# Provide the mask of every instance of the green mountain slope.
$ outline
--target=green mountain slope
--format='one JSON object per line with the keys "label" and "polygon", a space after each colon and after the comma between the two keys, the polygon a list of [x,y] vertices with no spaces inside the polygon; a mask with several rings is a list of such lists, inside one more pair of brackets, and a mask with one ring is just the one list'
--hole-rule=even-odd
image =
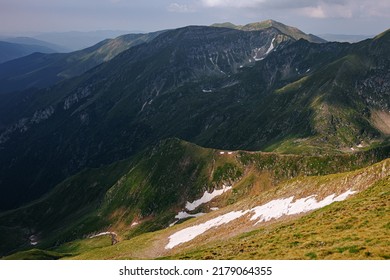
{"label": "green mountain slope", "polygon": [[[207,149],[175,139],[164,141],[132,158],[107,166],[96,169],[88,169],[65,180],[44,197],[26,206],[0,214],[1,242],[1,254],[33,247],[30,242],[38,242],[38,248],[46,249],[75,239],[82,238],[97,232],[115,231],[121,240],[130,239],[145,233],[165,228],[178,220],[174,217],[181,211],[188,201],[193,201],[200,197],[204,192],[219,189],[224,185],[234,185],[234,190],[213,206],[222,207],[233,204],[253,195],[260,195],[266,191],[271,190],[290,179],[315,175],[322,175],[351,170],[370,165],[382,159],[389,151],[375,150],[348,155],[328,156],[313,156],[281,155],[273,153],[249,152],[232,152]],[[211,211],[206,206],[202,211]]]}
{"label": "green mountain slope", "polygon": [[[101,237],[80,239],[46,249],[35,249],[17,253],[5,258],[9,259],[54,258],[96,259],[170,258],[175,259],[311,259],[315,258],[324,259],[379,259],[388,258],[388,225],[389,207],[388,203],[389,175],[389,159],[365,168],[349,172],[318,176],[298,177],[276,183],[276,187],[266,188],[258,188],[271,180],[263,173],[259,172],[254,184],[246,187],[248,192],[238,200],[234,200],[243,190],[243,184],[249,184],[247,174],[233,184],[233,189],[208,203],[199,207],[195,212],[207,212],[203,216],[185,221],[158,231],[148,233],[138,232],[135,237],[133,233],[149,220],[138,220],[138,225],[127,223],[128,228],[115,229],[120,237],[120,242],[112,246],[109,237]],[[235,213],[277,199],[285,198],[292,195],[297,198],[318,196],[323,197],[333,193],[339,194],[352,189],[358,192],[344,201],[334,203],[306,215],[282,216],[264,223],[256,224],[248,215],[207,230],[194,239],[179,245],[172,249],[167,249],[166,245],[174,234],[184,229],[198,225],[230,213]],[[237,154],[233,156],[218,153],[214,157],[226,159],[227,157],[240,158]],[[218,210],[210,211],[211,206],[219,206]],[[130,180],[131,172],[123,178]],[[267,157],[266,153],[258,156]],[[253,170],[249,165],[247,170]],[[187,146],[188,142],[181,144]]]}
{"label": "green mountain slope", "polygon": [[[173,259],[335,259],[387,259],[389,245],[388,230],[389,202],[388,204],[389,173],[383,172],[383,168],[388,168],[388,160],[370,167],[352,172],[317,177],[299,178],[280,184],[276,189],[250,197],[225,208],[198,218],[187,221],[179,225],[160,231],[143,235],[120,243],[114,246],[76,252],[73,258],[82,259],[168,258]],[[303,217],[302,215],[285,217],[262,224],[255,225],[244,218],[239,219],[207,231],[192,241],[182,244],[168,251],[164,246],[169,242],[169,237],[181,230],[204,222],[232,211],[237,211],[266,202],[273,198],[285,197],[292,193],[299,197],[325,192],[330,193],[341,189],[356,188],[363,191],[344,201],[334,203]],[[69,244],[57,249],[59,253],[70,252],[66,250],[71,248]],[[297,189],[301,183],[305,187],[301,193]],[[86,241],[78,241],[82,244]]]}

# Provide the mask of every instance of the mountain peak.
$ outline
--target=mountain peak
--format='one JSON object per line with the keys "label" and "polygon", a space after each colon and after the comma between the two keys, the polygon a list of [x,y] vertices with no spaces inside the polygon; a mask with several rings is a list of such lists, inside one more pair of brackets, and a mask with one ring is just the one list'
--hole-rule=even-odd
{"label": "mountain peak", "polygon": [[271,19],[266,19],[268,20],[257,22],[251,23],[244,25],[235,25],[229,22],[221,23],[217,23],[210,26],[214,27],[229,28],[236,29],[244,31],[254,31],[263,30],[269,28],[276,28],[281,32],[295,39],[295,40],[304,39],[310,42],[317,43],[324,43],[327,41],[323,39],[311,34],[307,34],[295,27],[289,26],[279,22]]}
{"label": "mountain peak", "polygon": [[225,22],[223,23],[216,23],[211,25],[211,27],[229,28],[233,29],[237,29],[238,26],[230,22]]}

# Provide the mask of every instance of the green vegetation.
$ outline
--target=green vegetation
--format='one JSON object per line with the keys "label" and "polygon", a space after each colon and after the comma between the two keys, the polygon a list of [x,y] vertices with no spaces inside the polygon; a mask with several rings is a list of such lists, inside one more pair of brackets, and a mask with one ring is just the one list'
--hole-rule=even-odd
{"label": "green vegetation", "polygon": [[242,171],[235,165],[231,163],[226,163],[222,166],[218,166],[215,171],[213,176],[213,180],[217,183],[219,183],[229,181],[235,181],[242,176]]}
{"label": "green vegetation", "polygon": [[8,256],[2,259],[7,260],[57,260],[65,257],[70,255],[58,253],[56,252],[37,249],[30,249],[32,250],[19,252],[9,256]]}

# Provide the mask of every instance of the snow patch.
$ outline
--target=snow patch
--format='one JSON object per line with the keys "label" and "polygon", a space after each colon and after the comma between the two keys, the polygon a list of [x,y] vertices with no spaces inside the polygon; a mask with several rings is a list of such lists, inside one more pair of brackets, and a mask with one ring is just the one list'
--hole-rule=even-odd
{"label": "snow patch", "polygon": [[202,89],[202,92],[205,93],[212,93],[212,90],[204,89]]}
{"label": "snow patch", "polygon": [[215,211],[220,209],[217,207],[211,207],[210,210]]}
{"label": "snow patch", "polygon": [[199,199],[192,202],[187,202],[185,208],[190,211],[194,210],[195,209],[202,204],[206,203],[210,201],[214,198],[220,195],[221,195],[232,188],[232,186],[227,186],[223,185],[223,188],[218,190],[216,189],[212,192],[210,193],[206,191],[204,192],[203,196]]}
{"label": "snow patch", "polygon": [[294,202],[292,202],[294,198],[293,196],[288,198],[283,199],[279,199],[271,201],[264,205],[253,208],[250,211],[255,213],[251,218],[252,221],[257,220],[256,224],[269,221],[272,219],[277,219],[285,215],[293,215],[307,212],[324,207],[336,201],[341,201],[346,199],[350,195],[356,192],[349,190],[338,196],[336,198],[334,194],[330,195],[319,201],[316,200],[314,195],[304,198],[298,199]]}
{"label": "snow patch", "polygon": [[148,102],[147,100],[143,105],[141,109],[141,113],[143,111]]}
{"label": "snow patch", "polygon": [[33,235],[32,234],[29,238],[30,242],[30,245],[34,246],[38,245],[38,243],[37,236]]}
{"label": "snow patch", "polygon": [[116,236],[117,234],[114,232],[103,232],[96,234],[89,237],[90,239],[92,238],[108,235],[112,235]]}
{"label": "snow patch", "polygon": [[256,61],[260,61],[264,59],[268,54],[274,50],[274,42],[276,38],[273,38],[269,47],[266,52],[261,58],[257,58],[257,54],[261,48],[256,48],[252,50],[256,55],[252,58]]}
{"label": "snow patch", "polygon": [[221,155],[225,154],[226,153],[222,151],[218,153],[220,154]]}
{"label": "snow patch", "polygon": [[171,227],[175,225],[179,220],[178,220],[174,222],[169,225],[169,227]]}
{"label": "snow patch", "polygon": [[165,247],[165,249],[171,249],[176,246],[182,243],[187,242],[195,238],[201,234],[212,228],[228,223],[242,216],[245,211],[234,211],[220,216],[216,218],[210,220],[204,223],[186,228],[175,233],[169,237],[169,243]]}
{"label": "snow patch", "polygon": [[[210,201],[214,198],[218,196],[231,189],[233,187],[223,185],[223,188],[218,190],[214,190],[214,191],[210,193],[206,191],[205,192],[201,198],[192,202],[187,202],[185,207],[188,211],[192,211],[196,209],[199,206]],[[186,218],[195,217],[199,217],[205,215],[205,213],[199,212],[201,213],[191,214],[185,211],[180,211],[175,217],[176,221],[170,224],[169,227],[171,227],[177,223],[178,221]],[[219,208],[214,208],[215,211]],[[213,210],[213,208],[210,209]]]}
{"label": "snow patch", "polygon": [[259,223],[269,221],[272,219],[277,219],[283,216],[303,213],[324,207],[336,201],[341,201],[346,199],[350,195],[357,192],[352,190],[347,190],[347,191],[337,196],[333,194],[326,197],[321,201],[317,201],[314,195],[304,198],[298,199],[293,202],[294,196],[288,198],[276,199],[269,202],[263,205],[255,207],[251,209],[243,211],[233,211],[220,216],[201,224],[192,226],[179,231],[173,234],[169,237],[169,241],[165,248],[170,249],[180,244],[191,240],[210,229],[228,223],[249,213],[253,213],[250,219],[252,221],[256,221],[255,226]]}
{"label": "snow patch", "polygon": [[178,213],[175,217],[175,218],[180,220],[183,219],[191,217],[199,217],[205,214],[206,213],[202,213],[190,214],[184,211],[182,211]]}
{"label": "snow patch", "polygon": [[275,38],[273,38],[271,42],[270,46],[266,52],[265,55],[267,55],[274,49],[274,45],[273,44],[275,40]]}

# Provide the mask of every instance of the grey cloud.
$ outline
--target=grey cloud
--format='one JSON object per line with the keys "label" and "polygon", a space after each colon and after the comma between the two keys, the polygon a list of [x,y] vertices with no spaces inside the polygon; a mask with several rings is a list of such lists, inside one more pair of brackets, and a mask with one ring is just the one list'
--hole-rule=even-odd
{"label": "grey cloud", "polygon": [[378,16],[387,17],[390,12],[390,1],[386,0],[200,0],[200,4],[204,7],[213,8],[230,8],[253,9],[257,9],[263,11],[271,10],[290,11],[298,15],[315,18],[346,18],[361,17]]}
{"label": "grey cloud", "polygon": [[171,4],[167,7],[167,9],[169,12],[184,13],[191,13],[196,11],[194,7],[195,6],[193,6],[186,4],[175,3],[177,2],[173,3],[169,3]]}

